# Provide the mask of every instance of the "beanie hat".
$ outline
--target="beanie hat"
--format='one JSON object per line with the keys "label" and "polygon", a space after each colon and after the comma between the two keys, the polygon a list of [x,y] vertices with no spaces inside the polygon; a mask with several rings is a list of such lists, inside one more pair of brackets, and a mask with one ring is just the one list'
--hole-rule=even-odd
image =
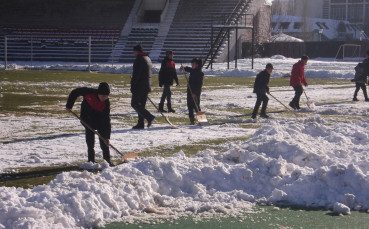
{"label": "beanie hat", "polygon": [[110,89],[109,85],[105,82],[101,82],[99,85],[98,90],[98,94],[103,95],[109,95],[110,93]]}
{"label": "beanie hat", "polygon": [[266,66],[266,69],[274,69],[273,65],[270,63],[269,62]]}
{"label": "beanie hat", "polygon": [[166,56],[171,55],[169,54],[173,54],[173,51],[172,50],[168,50],[167,52],[166,50]]}
{"label": "beanie hat", "polygon": [[141,45],[139,45],[141,44],[137,45],[133,47],[133,51],[143,52],[141,51],[143,50]]}
{"label": "beanie hat", "polygon": [[303,55],[301,58],[301,60],[309,60],[309,57],[307,55]]}
{"label": "beanie hat", "polygon": [[198,66],[198,68],[202,68],[202,60],[199,58],[193,58],[191,62],[192,63],[196,63]]}

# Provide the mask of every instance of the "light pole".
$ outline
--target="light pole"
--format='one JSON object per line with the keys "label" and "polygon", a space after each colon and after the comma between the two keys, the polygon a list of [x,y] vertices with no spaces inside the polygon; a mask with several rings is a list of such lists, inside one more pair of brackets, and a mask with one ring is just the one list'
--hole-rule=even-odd
{"label": "light pole", "polygon": [[322,39],[323,29],[319,29],[318,34],[319,32],[320,41],[321,43]]}

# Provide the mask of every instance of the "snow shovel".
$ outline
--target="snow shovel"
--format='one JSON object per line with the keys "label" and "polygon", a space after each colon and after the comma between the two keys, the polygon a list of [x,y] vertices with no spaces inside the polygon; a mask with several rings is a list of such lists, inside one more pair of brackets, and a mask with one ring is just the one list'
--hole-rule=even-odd
{"label": "snow shovel", "polygon": [[284,104],[274,96],[270,93],[269,94],[269,95],[283,106],[289,111],[293,113],[293,115],[294,113],[296,117],[301,117],[301,115],[297,114],[296,111],[292,110]]}
{"label": "snow shovel", "polygon": [[180,128],[179,127],[173,124],[169,119],[169,118],[162,113],[155,104],[149,97],[147,97],[148,99],[158,112],[164,117],[166,121],[172,128],[176,129]]}
{"label": "snow shovel", "polygon": [[314,102],[310,100],[305,91],[304,89],[303,91],[307,100],[307,105],[309,109],[313,110],[314,106],[315,108],[315,103]]}
{"label": "snow shovel", "polygon": [[[95,133],[99,138],[105,142],[106,142],[106,139],[101,136],[98,132],[91,127],[77,115],[77,114],[70,110],[70,114],[71,113],[78,119],[79,119],[82,124],[89,129]],[[130,158],[134,158],[138,156],[138,153],[133,153],[125,155],[122,153],[111,144],[109,144],[109,146],[122,156],[122,162],[126,162],[126,159]]]}
{"label": "snow shovel", "polygon": [[[200,123],[208,123],[208,121],[206,117],[205,112],[199,110],[199,108],[195,100],[196,99],[191,96],[193,99],[194,105],[195,103],[195,108],[197,112],[196,113],[196,118],[199,124]],[[184,71],[184,73],[187,83],[187,85],[190,91],[191,95],[193,94],[192,91],[191,86],[190,88],[188,77],[187,79],[186,71]]]}

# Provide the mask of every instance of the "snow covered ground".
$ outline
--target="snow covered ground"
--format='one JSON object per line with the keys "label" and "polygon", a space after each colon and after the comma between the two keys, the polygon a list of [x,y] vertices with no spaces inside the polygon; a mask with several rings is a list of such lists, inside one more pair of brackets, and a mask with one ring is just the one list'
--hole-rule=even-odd
{"label": "snow covered ground", "polygon": [[[306,90],[311,100],[317,103],[313,111],[304,106],[298,117],[285,112],[270,114],[274,118],[249,124],[260,129],[245,128],[240,124],[249,123],[249,117],[238,117],[228,108],[252,108],[255,102],[255,98],[250,88],[244,87],[204,90],[202,104],[205,110],[216,117],[216,122],[227,120],[227,124],[198,127],[183,125],[177,130],[157,124],[152,128],[135,132],[125,125],[113,130],[111,144],[125,152],[155,147],[171,147],[190,144],[197,141],[250,136],[249,140],[231,142],[199,152],[193,157],[186,157],[181,151],[168,158],[157,157],[139,158],[110,169],[106,164],[82,166],[93,168],[97,166],[104,168],[101,173],[95,174],[88,172],[64,172],[48,184],[29,189],[0,187],[0,228],[77,228],[102,226],[108,222],[159,219],[171,219],[195,213],[222,213],[236,216],[252,210],[253,204],[277,203],[330,208],[339,213],[349,214],[351,210],[369,210],[369,154],[367,148],[369,137],[367,130],[369,126],[369,103],[361,101],[355,103],[351,102],[354,87],[348,80],[347,85],[310,85]],[[52,127],[56,131],[73,122],[78,126],[78,121],[68,118],[48,118],[45,124],[42,117],[30,116],[23,118],[1,114],[0,119],[2,136],[17,135],[28,140],[9,141],[0,148],[0,169],[29,166],[42,166],[80,161],[87,159],[83,132],[78,130],[73,134],[44,138],[33,137],[32,125],[43,124],[46,132]],[[257,59],[255,70],[247,70],[250,66],[250,60],[239,61],[239,70],[226,70],[226,64],[217,64],[212,71],[205,71],[206,75],[238,76],[253,76],[269,62],[275,65],[274,78],[290,73],[291,65],[298,60],[277,56],[270,59]],[[352,78],[355,62],[336,62],[329,60],[310,60],[306,68],[306,78]],[[272,94],[287,105],[294,93],[289,86],[272,88]],[[106,72],[130,73],[130,64],[114,67],[94,65],[94,69]],[[179,108],[174,117],[183,115],[185,108],[184,94],[174,99]],[[284,110],[279,103],[270,98],[268,110]],[[39,68],[64,69],[62,65],[47,65],[39,64]],[[133,111],[121,109],[114,111],[120,114]],[[15,65],[11,68],[22,69],[24,65]],[[97,144],[97,157],[102,157]],[[361,91],[358,98],[363,100]],[[73,69],[79,69],[75,63]]]}

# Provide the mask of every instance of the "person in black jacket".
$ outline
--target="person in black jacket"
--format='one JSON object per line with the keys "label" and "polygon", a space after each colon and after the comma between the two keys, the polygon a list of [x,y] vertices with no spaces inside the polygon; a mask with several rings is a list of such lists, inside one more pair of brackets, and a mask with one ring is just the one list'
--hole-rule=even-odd
{"label": "person in black jacket", "polygon": [[151,83],[152,67],[152,63],[150,59],[147,54],[142,51],[141,45],[137,45],[133,47],[133,52],[136,57],[133,66],[133,71],[131,81],[131,90],[130,88],[132,94],[131,105],[138,114],[138,123],[132,129],[144,129],[144,120],[146,119],[148,123],[146,127],[150,127],[152,123],[155,118],[149,111],[145,109],[146,104],[149,92],[151,92]]}
{"label": "person in black jacket", "polygon": [[[100,139],[100,146],[103,152],[103,159],[109,163],[109,165],[113,166],[110,159],[109,142],[110,137],[111,133],[110,110],[110,105],[109,98],[110,90],[109,85],[105,82],[99,83],[98,89],[89,88],[85,87],[73,89],[67,100],[66,109],[70,113],[76,100],[79,96],[83,96],[83,100],[81,105],[81,109],[80,118],[87,124],[92,128],[96,130],[105,140]],[[88,162],[92,162],[95,163],[95,153],[94,149],[95,141],[95,133],[85,126],[86,141],[88,149]]]}
{"label": "person in black jacket", "polygon": [[[202,66],[202,60],[199,58],[194,58],[191,62],[191,68],[189,67],[185,67],[181,66],[180,71],[185,71],[190,73],[189,80],[187,90],[187,105],[189,113],[190,124],[193,125],[195,124],[194,113],[194,109],[197,112],[201,111],[200,106],[200,99],[201,91],[203,83],[204,74],[201,70]],[[198,110],[196,109],[195,100],[197,105]]]}
{"label": "person in black jacket", "polygon": [[366,85],[368,83],[368,79],[367,78],[369,75],[369,49],[366,53],[366,57],[362,63],[359,63],[357,67],[360,68],[361,68],[361,72],[359,74],[355,74],[355,79],[351,80],[356,83],[356,88],[353,97],[353,101],[360,101],[357,99],[357,95],[360,89],[362,89],[364,95],[365,101],[369,101]]}
{"label": "person in black jacket", "polygon": [[175,67],[175,64],[173,60],[173,51],[170,50],[166,52],[166,56],[163,61],[162,60],[161,67],[159,73],[159,86],[161,87],[165,86],[164,87],[161,99],[159,105],[159,111],[162,112],[167,112],[167,111],[164,110],[164,103],[166,98],[167,100],[167,104],[168,112],[176,113],[174,109],[172,109],[171,102],[171,93],[170,86],[173,85],[173,80],[177,81],[176,82],[176,86],[179,86],[177,74]]}
{"label": "person in black jacket", "polygon": [[267,104],[269,99],[266,94],[269,94],[269,88],[268,86],[270,78],[270,74],[272,73],[273,69],[273,65],[269,62],[266,66],[265,70],[261,71],[256,77],[254,85],[254,89],[253,91],[257,96],[257,100],[254,107],[252,115],[252,119],[255,119],[261,103],[263,103],[261,110],[260,117],[267,118],[269,117],[266,113]]}

